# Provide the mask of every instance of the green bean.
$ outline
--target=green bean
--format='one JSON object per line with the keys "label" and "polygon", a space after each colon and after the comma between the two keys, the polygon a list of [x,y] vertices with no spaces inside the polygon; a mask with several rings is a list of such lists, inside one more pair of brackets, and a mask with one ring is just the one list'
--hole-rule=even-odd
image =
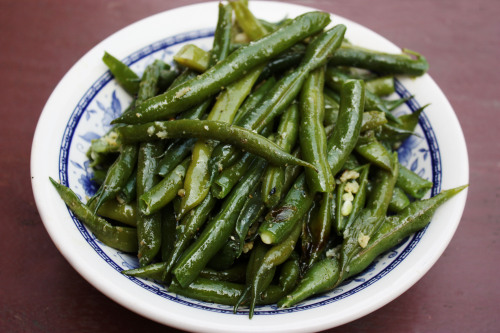
{"label": "green bean", "polygon": [[[284,178],[281,190],[281,194],[280,199],[289,191],[291,187],[294,183],[298,176],[302,173],[303,169],[301,166],[295,165],[290,165],[286,166],[285,171]],[[292,155],[298,158],[300,157],[300,151],[301,153],[300,146],[293,151]]]}
{"label": "green bean", "polygon": [[120,203],[115,200],[109,200],[102,204],[97,213],[101,216],[123,223],[130,226],[136,227],[137,223],[137,210],[135,205]]}
{"label": "green bean", "polygon": [[396,186],[393,191],[393,194],[391,200],[389,204],[389,211],[398,213],[399,212],[405,208],[410,204],[410,201],[404,191],[400,188]]}
{"label": "green bean", "polygon": [[332,173],[327,160],[327,143],[326,136],[323,125],[324,111],[324,100],[323,96],[324,76],[324,68],[320,67],[309,74],[303,86],[300,97],[300,131],[299,140],[301,148],[301,155],[304,160],[314,165],[317,171],[306,169],[305,171],[307,183],[310,189],[315,192],[330,193],[334,187],[334,181]]}
{"label": "green bean", "polygon": [[262,241],[266,244],[277,244],[284,240],[292,231],[295,225],[299,223],[302,217],[309,209],[313,203],[314,198],[314,194],[310,192],[306,185],[305,175],[301,174],[294,183],[292,187],[280,204],[266,215],[265,220],[259,229],[259,234]]}
{"label": "green bean", "polygon": [[[238,257],[244,252],[245,244],[245,238],[249,235],[249,231],[251,227],[261,216],[265,211],[265,207],[261,195],[262,191],[259,185],[254,192],[249,197],[246,201],[239,215],[236,223],[235,230],[236,235],[239,246],[238,253]],[[254,235],[250,235],[251,238]]]}
{"label": "green bean", "polygon": [[405,103],[412,98],[413,98],[413,96],[409,96],[409,97],[400,98],[392,100],[390,100],[384,99],[383,102],[388,110],[391,111],[395,110],[396,108]]}
{"label": "green bean", "polygon": [[382,126],[382,130],[377,136],[379,140],[384,141],[388,141],[392,143],[395,143],[403,141],[413,134],[418,123],[420,115],[423,111],[428,105],[426,105],[412,113],[403,115],[397,118],[401,124],[395,124],[391,122],[386,124]]}
{"label": "green bean", "polygon": [[194,44],[186,44],[173,56],[174,60],[181,65],[198,72],[202,73],[207,70],[210,57],[208,53]]}
{"label": "green bean", "polygon": [[190,159],[186,158],[185,160],[170,172],[167,176],[148,191],[140,196],[138,202],[140,212],[145,215],[150,215],[155,213],[172,201],[178,194],[178,193],[182,188],[185,175]]}
{"label": "green bean", "polygon": [[210,260],[207,264],[207,268],[208,267],[218,270],[225,270],[231,267],[234,263],[238,255],[239,251],[239,245],[234,236],[232,234],[227,240],[223,246]]}
{"label": "green bean", "polygon": [[198,78],[189,81],[143,103],[137,107],[134,114],[123,115],[114,120],[113,123],[144,123],[155,120],[168,118],[190,107],[199,103],[220,91],[221,87],[226,86],[237,79],[250,69],[265,62],[307,37],[314,34],[324,28],[330,22],[329,13],[312,12],[301,15],[271,34],[235,51],[226,58],[204,73]]}
{"label": "green bean", "polygon": [[230,5],[224,5],[221,3],[219,3],[218,12],[218,17],[216,29],[214,33],[214,39],[212,49],[210,53],[209,66],[210,67],[227,58],[227,57],[231,52],[230,48],[231,46],[232,20],[232,9]]}
{"label": "green bean", "polygon": [[417,199],[421,199],[432,187],[433,183],[421,177],[401,164],[399,164],[399,176],[397,182],[397,186],[401,188],[404,192]]}
{"label": "green bean", "polygon": [[164,263],[168,260],[175,249],[175,245],[177,238],[176,236],[177,222],[174,211],[172,205],[169,205],[161,211],[161,259]]}
{"label": "green bean", "polygon": [[157,59],[151,65],[147,66],[144,72],[141,80],[139,84],[139,88],[137,93],[137,97],[135,102],[137,106],[138,105],[149,98],[154,97],[159,91],[159,83],[161,71],[166,69],[168,65],[161,60]]}
{"label": "green bean", "polygon": [[229,3],[233,9],[235,14],[238,25],[245,33],[250,40],[257,40],[263,37],[270,32],[262,25],[260,21],[255,18],[255,17],[244,2],[245,1],[230,1]]}
{"label": "green bean", "polygon": [[278,307],[286,308],[290,307],[307,298],[313,295],[333,289],[338,280],[339,274],[339,261],[335,258],[326,258],[316,263],[307,271],[305,275],[300,281],[297,287],[292,292],[277,302]]}
{"label": "green bean", "polygon": [[123,144],[121,150],[121,152],[118,158],[109,169],[104,182],[94,197],[90,199],[87,204],[95,213],[104,202],[116,196],[126,184],[135,167],[138,149],[136,144]]}
{"label": "green bean", "polygon": [[203,50],[194,45],[185,45],[178,55],[174,56],[175,60],[199,72],[204,72],[220,61],[226,58],[230,51],[231,21],[232,13],[231,6],[219,3],[218,12],[218,17],[216,29],[214,35],[213,47],[210,53]]}
{"label": "green bean", "polygon": [[135,200],[137,196],[137,167],[136,167],[129,178],[124,186],[121,190],[116,197],[118,201],[125,203],[129,203]]}
{"label": "green bean", "polygon": [[290,257],[299,237],[302,225],[298,222],[293,228],[290,234],[280,243],[275,245],[268,250],[264,256],[259,266],[255,271],[250,282],[251,289],[249,318],[252,318],[256,302],[259,296],[267,287],[266,283],[267,277],[272,269],[285,262]]}
{"label": "green bean", "polygon": [[184,69],[175,79],[172,83],[169,88],[169,90],[181,85],[188,81],[193,79],[196,78],[197,74],[191,70],[189,69]]}
{"label": "green bean", "polygon": [[137,234],[135,228],[126,227],[112,226],[109,222],[93,213],[92,210],[82,203],[73,191],[49,177],[50,180],[61,198],[69,208],[83,224],[85,224],[96,237],[100,241],[106,245],[124,252],[137,252]]}
{"label": "green bean", "polygon": [[164,177],[168,174],[191,153],[192,148],[197,140],[194,138],[184,140],[180,139],[174,140],[168,147],[162,159],[159,161],[158,166],[156,171],[160,176]]}
{"label": "green bean", "polygon": [[236,282],[240,282],[245,280],[246,268],[246,264],[237,264],[225,270],[216,270],[208,268],[204,268],[199,275],[200,278],[205,278],[213,280],[221,281]]}
{"label": "green bean", "polygon": [[106,51],[102,59],[105,64],[106,64],[118,83],[131,95],[134,96],[136,95],[139,89],[139,85],[140,79],[135,72],[132,71],[128,66],[108,53]]}
{"label": "green bean", "polygon": [[99,164],[102,159],[103,159],[102,154],[116,153],[120,151],[121,144],[118,133],[116,131],[116,126],[114,126],[104,135],[97,139],[91,140],[91,145],[86,155],[92,160],[90,167],[94,167]]}
{"label": "green bean", "polygon": [[94,169],[93,172],[91,180],[97,184],[101,186],[104,181],[106,176],[107,170],[98,169]]}
{"label": "green bean", "polygon": [[395,92],[394,77],[392,76],[384,76],[365,81],[366,89],[378,96],[385,96],[390,95]]}
{"label": "green bean", "polygon": [[364,85],[362,81],[353,80],[343,84],[341,90],[341,97],[339,114],[335,128],[332,135],[328,140],[327,144],[328,154],[328,163],[334,176],[338,173],[355,147],[358,140],[362,121],[364,98]]}
{"label": "green bean", "polygon": [[222,199],[228,195],[231,190],[241,177],[248,169],[251,163],[255,158],[255,156],[246,152],[241,158],[241,159],[231,166],[222,171],[215,179],[212,185],[211,190],[213,195],[218,199]]}
{"label": "green bean", "polygon": [[158,92],[162,93],[166,91],[173,83],[175,80],[179,75],[179,73],[175,70],[170,70],[164,69],[160,71],[160,74],[158,82]]}
{"label": "green bean", "polygon": [[324,97],[325,111],[323,123],[325,127],[335,125],[337,121],[339,110],[339,102],[335,99],[330,96],[329,92],[333,92],[329,89],[324,89]]}
{"label": "green bean", "polygon": [[259,78],[260,81],[273,75],[280,76],[284,75],[290,68],[294,68],[298,66],[301,62],[304,56],[305,52],[305,46],[302,44],[297,44],[288,51],[284,53],[277,58],[269,62],[269,64],[264,68],[263,72]]}
{"label": "green bean", "polygon": [[350,154],[346,160],[342,168],[344,170],[353,170],[361,166],[360,162],[359,162],[357,157],[353,154]]}
{"label": "green bean", "polygon": [[[178,283],[174,281],[170,286],[169,291],[183,296],[196,299],[207,302],[212,302],[227,305],[235,305],[245,290],[245,286],[241,284],[226,281],[214,280],[199,277],[192,283],[189,286],[183,287]],[[261,295],[256,304],[271,304],[276,302],[276,300],[286,295],[286,291],[282,286],[270,285]],[[289,270],[295,274],[295,271]]]}
{"label": "green bean", "polygon": [[141,278],[147,278],[162,281],[161,277],[161,273],[166,265],[166,263],[162,262],[158,262],[134,269],[124,270],[121,273],[125,275]]}
{"label": "green bean", "polygon": [[355,151],[361,156],[373,164],[379,167],[387,170],[392,171],[394,167],[394,164],[392,160],[391,155],[388,151],[375,137],[372,131],[368,131],[361,136],[356,146]]}
{"label": "green bean", "polygon": [[195,280],[188,286],[183,286],[174,281],[170,286],[169,291],[183,296],[200,300],[205,302],[209,302],[228,305],[234,305],[245,288],[242,284],[224,281],[216,281],[200,277]]}
{"label": "green bean", "polygon": [[[370,70],[379,74],[394,75],[401,74],[405,75],[418,76],[425,74],[429,66],[427,60],[420,54],[403,48],[403,54],[391,54],[370,50],[356,46],[344,44],[332,58],[329,63],[333,65],[357,67]],[[411,58],[415,55],[416,59]]]}
{"label": "green bean", "polygon": [[[277,131],[277,138],[275,139],[275,143],[286,152],[290,152],[297,140],[299,128],[299,109],[296,104],[292,104],[282,116]],[[275,206],[281,198],[282,194],[282,188],[285,176],[285,167],[272,166],[268,166],[262,180],[262,197],[266,206],[270,208]]]}
{"label": "green bean", "polygon": [[[259,295],[256,301],[256,304],[273,304],[283,297],[294,288],[299,278],[300,272],[298,256],[295,252],[292,252],[288,260],[279,266],[280,270],[279,277],[279,284],[277,285],[269,284],[270,280],[269,276],[274,275],[275,267],[270,270],[270,274],[266,277],[264,285],[267,285],[266,289]],[[266,254],[267,247],[260,244],[252,254],[261,250],[258,260],[251,260],[257,256],[252,256],[247,268],[247,275],[248,281],[251,281],[251,276],[255,274],[255,270],[259,268]],[[235,306],[234,313],[241,303],[248,301],[248,294],[250,291],[248,284]]]}
{"label": "green bean", "polygon": [[183,296],[200,300],[207,302],[210,302],[227,305],[234,305],[244,290],[244,285],[225,281],[216,281],[205,278],[199,277],[188,285],[183,286],[178,282],[174,280],[170,286],[169,291]]}
{"label": "green bean", "polygon": [[322,193],[322,197],[317,209],[314,213],[309,223],[309,229],[311,233],[312,239],[311,247],[307,267],[310,267],[319,260],[325,251],[330,236],[331,224],[331,209],[333,197],[331,193]]}
{"label": "green bean", "polygon": [[294,157],[289,154],[284,152],[275,144],[269,140],[249,130],[236,126],[232,126],[222,122],[205,120],[189,120],[185,119],[181,120],[162,122],[154,122],[145,124],[124,126],[119,129],[119,132],[125,142],[132,142],[151,141],[162,139],[188,137],[193,137],[217,140],[223,142],[229,143],[246,151],[264,158],[271,163],[277,165],[296,164],[315,169],[312,165]]}
{"label": "green bean", "polygon": [[141,143],[139,149],[137,165],[137,196],[139,197],[138,206],[137,232],[138,240],[138,255],[140,266],[144,266],[152,262],[152,261],[159,252],[161,247],[162,233],[161,234],[162,217],[160,212],[153,213],[151,212],[146,212],[141,208],[143,195],[148,192],[158,184],[159,178],[155,173],[159,157],[163,152],[164,148],[162,142],[156,142],[154,143]]}
{"label": "green bean", "polygon": [[343,215],[342,214],[343,200],[343,196],[346,183],[344,182],[340,182],[342,183],[338,184],[335,190],[335,203],[331,203],[335,208],[332,212],[335,225],[336,232],[340,235],[342,235],[342,231],[345,227],[347,222]]}
{"label": "green bean", "polygon": [[361,132],[366,132],[366,131],[375,129],[387,123],[386,115],[382,112],[376,111],[367,111],[363,113],[363,116],[361,128]]}

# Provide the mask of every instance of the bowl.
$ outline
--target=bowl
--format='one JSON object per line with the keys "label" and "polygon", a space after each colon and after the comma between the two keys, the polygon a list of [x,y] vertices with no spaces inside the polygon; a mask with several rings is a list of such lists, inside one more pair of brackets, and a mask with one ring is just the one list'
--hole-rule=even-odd
{"label": "bowl", "polygon": [[[108,247],[96,239],[88,229],[73,216],[49,182],[49,176],[70,187],[84,201],[98,189],[91,180],[92,173],[86,155],[91,140],[103,135],[109,128],[109,122],[126,108],[132,99],[116,83],[101,60],[104,51],[108,51],[129,65],[135,72],[140,73],[156,58],[170,63],[174,54],[186,43],[193,43],[205,49],[210,49],[217,18],[217,2],[208,2],[179,8],[154,15],[122,29],[95,46],[72,67],[53,91],[41,114],[33,140],[31,159],[32,186],[37,206],[44,225],[55,245],[73,267],[90,283],[103,293],[125,307],[154,321],[185,330],[213,332],[301,332],[322,330],[340,325],[361,317],[383,306],[407,290],[426,273],[441,255],[451,239],[461,218],[467,194],[465,190],[438,209],[428,227],[405,240],[396,247],[379,257],[364,271],[330,292],[304,301],[289,309],[281,309],[274,306],[258,306],[253,319],[249,320],[247,308],[233,315],[231,307],[198,301],[173,294],[156,282],[122,275],[121,270],[139,267],[135,257]],[[396,94],[400,97],[415,96],[395,111],[397,115],[415,111],[422,105],[430,104],[420,118],[417,134],[406,141],[398,151],[401,163],[434,183],[430,196],[443,190],[468,183],[468,159],[464,137],[455,113],[443,93],[428,74],[417,78],[396,78]],[[346,37],[354,44],[377,50],[395,53],[401,52],[399,48],[378,34],[352,21],[332,14],[332,24],[344,23],[347,27]],[[272,21],[295,16],[315,9],[297,5],[267,1],[252,1],[249,8],[260,18]]]}

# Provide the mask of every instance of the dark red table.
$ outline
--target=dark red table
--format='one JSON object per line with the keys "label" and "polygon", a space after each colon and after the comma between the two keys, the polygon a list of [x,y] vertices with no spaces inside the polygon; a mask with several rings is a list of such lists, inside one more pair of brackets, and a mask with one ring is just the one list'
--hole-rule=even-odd
{"label": "dark red table", "polygon": [[[446,251],[434,267],[413,287],[393,302],[365,317],[328,332],[500,332],[499,310],[500,292],[498,257],[500,253],[499,233],[500,229],[500,141],[498,116],[500,112],[500,76],[498,63],[500,58],[500,2],[494,0],[392,1],[387,0],[371,1],[367,0],[349,1],[305,0],[291,1],[339,14],[362,24],[386,37],[395,43],[422,52],[431,64],[430,74],[442,89],[455,109],[465,134],[470,158],[470,187],[468,201],[460,226]],[[91,47],[120,28],[154,13],[197,2],[189,0],[165,1],[70,1],[0,0],[0,170],[0,205],[2,214],[0,228],[0,332],[178,332],[145,319],[123,308],[104,296],[77,274],[59,253],[49,238],[37,213],[31,189],[29,167],[31,141],[39,115],[50,93],[67,70]]]}

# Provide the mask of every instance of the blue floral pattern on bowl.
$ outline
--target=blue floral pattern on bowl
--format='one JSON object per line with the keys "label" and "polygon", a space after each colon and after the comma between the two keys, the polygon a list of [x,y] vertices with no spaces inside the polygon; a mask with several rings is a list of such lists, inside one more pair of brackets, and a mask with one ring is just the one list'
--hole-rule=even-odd
{"label": "blue floral pattern on bowl", "polygon": [[[101,136],[109,130],[109,122],[123,112],[132,99],[113,81],[109,72],[105,72],[87,91],[76,106],[67,124],[61,145],[59,162],[60,178],[62,183],[71,187],[84,202],[97,191],[97,186],[92,180],[93,175],[86,154],[92,140]],[[411,252],[425,232],[425,229],[407,239],[397,246],[379,257],[364,271],[330,292],[307,300],[289,309],[279,309],[274,305],[261,306],[256,309],[255,315],[272,315],[310,309],[341,300],[362,290],[375,283],[389,273]],[[431,195],[435,195],[440,191],[441,177],[441,159],[436,137],[424,112],[421,116],[416,133],[403,143],[398,150],[400,162],[416,173],[434,183]],[[166,38],[143,48],[122,60],[140,75],[147,65],[159,58],[171,64],[173,54],[186,43],[194,43],[203,48],[210,49],[213,33],[212,29],[204,29]],[[134,256],[109,248],[96,239],[68,210],[76,227],[87,242],[98,254],[106,262],[119,274],[124,270],[138,267],[138,260]],[[132,282],[168,301],[172,301],[192,307],[214,312],[232,313],[232,307],[198,301],[170,293],[158,282],[130,277],[126,277]],[[412,97],[407,103],[396,110],[396,114],[415,112],[421,105]],[[396,79],[396,92],[399,97],[410,97],[410,92]],[[243,309],[237,314],[248,315],[247,310]]]}

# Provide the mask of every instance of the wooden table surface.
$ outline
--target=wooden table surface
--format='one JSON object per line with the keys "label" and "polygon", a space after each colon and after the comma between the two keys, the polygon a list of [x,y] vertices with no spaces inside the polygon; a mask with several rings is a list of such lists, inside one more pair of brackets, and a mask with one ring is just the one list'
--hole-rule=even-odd
{"label": "wooden table surface", "polygon": [[[2,214],[0,228],[0,332],[180,332],[151,321],[123,308],[99,292],[76,273],[52,243],[38,215],[31,190],[29,165],[31,142],[39,115],[51,92],[67,70],[88,50],[110,34],[138,20],[162,11],[197,2],[190,0],[98,1],[16,0],[0,0],[0,168],[0,205]],[[386,37],[396,44],[417,50],[425,55],[431,65],[430,74],[447,96],[457,114],[466,138],[470,162],[470,189],[467,203],[459,228],[444,254],[426,275],[403,295],[382,308],[360,319],[327,332],[500,332],[499,304],[500,298],[499,268],[500,166],[499,124],[500,106],[500,73],[498,64],[500,57],[500,2],[495,0],[389,1],[356,0],[352,1],[304,0],[290,2],[311,6],[340,15],[360,23]]]}

